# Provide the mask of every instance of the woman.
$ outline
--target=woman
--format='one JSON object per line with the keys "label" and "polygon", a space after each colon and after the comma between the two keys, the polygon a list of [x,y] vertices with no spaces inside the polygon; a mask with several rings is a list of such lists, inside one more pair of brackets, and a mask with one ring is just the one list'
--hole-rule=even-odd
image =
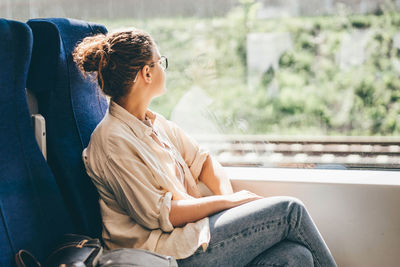
{"label": "woman", "polygon": [[[147,109],[151,100],[165,92],[165,70],[168,65],[167,58],[161,56],[153,39],[144,31],[134,30],[105,35],[99,35],[85,38],[76,48],[73,55],[75,61],[83,73],[96,73],[100,89],[111,98],[108,112],[92,134],[90,142],[83,154],[86,170],[99,191],[103,226],[103,238],[107,248],[112,249],[120,247],[140,248],[176,257],[180,266],[236,266],[255,265],[278,266],[336,266],[334,259],[302,203],[297,199],[285,197],[264,198],[247,191],[233,192],[230,182],[219,165],[175,124]],[[212,191],[212,196],[205,196],[205,191]]]}

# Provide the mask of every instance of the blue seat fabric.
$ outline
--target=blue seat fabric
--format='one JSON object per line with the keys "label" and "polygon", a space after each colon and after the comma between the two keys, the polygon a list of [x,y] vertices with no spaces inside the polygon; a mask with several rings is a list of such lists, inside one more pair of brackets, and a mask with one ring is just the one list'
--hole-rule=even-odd
{"label": "blue seat fabric", "polygon": [[30,251],[40,260],[44,259],[56,241],[60,239],[62,235],[73,231],[73,225],[52,172],[44,159],[35,139],[29,113],[26,96],[26,80],[31,57],[33,39],[31,29],[24,23],[4,19],[0,19],[0,153],[0,266],[14,266],[14,254],[21,249],[26,249]]}
{"label": "blue seat fabric", "polygon": [[28,79],[28,88],[34,92],[38,100],[39,112],[44,116],[46,121],[48,163],[53,172],[74,222],[76,232],[94,237],[101,237],[101,219],[99,208],[97,190],[86,173],[81,156],[83,149],[88,145],[91,133],[104,116],[108,106],[106,99],[98,90],[97,85],[91,77],[84,78],[73,61],[71,53],[78,42],[88,35],[108,32],[104,26],[77,20],[61,18],[52,18],[48,19],[34,19],[26,22],[32,29],[34,40],[31,64]]}

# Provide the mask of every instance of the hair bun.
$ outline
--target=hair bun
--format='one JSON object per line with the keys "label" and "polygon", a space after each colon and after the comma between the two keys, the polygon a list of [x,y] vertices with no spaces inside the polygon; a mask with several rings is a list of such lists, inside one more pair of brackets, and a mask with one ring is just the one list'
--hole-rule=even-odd
{"label": "hair bun", "polygon": [[87,37],[82,40],[75,48],[73,52],[73,58],[77,65],[81,70],[83,72],[91,72],[98,71],[108,65],[109,58],[110,46],[107,36],[103,34],[98,34],[98,35]]}

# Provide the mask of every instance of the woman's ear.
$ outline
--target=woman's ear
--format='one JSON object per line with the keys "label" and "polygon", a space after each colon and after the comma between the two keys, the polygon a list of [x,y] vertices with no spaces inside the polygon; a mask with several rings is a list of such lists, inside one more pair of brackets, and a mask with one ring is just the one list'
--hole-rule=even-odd
{"label": "woman's ear", "polygon": [[152,76],[150,70],[152,69],[147,65],[143,67],[142,76],[143,74],[143,80],[147,83],[151,83],[152,79]]}

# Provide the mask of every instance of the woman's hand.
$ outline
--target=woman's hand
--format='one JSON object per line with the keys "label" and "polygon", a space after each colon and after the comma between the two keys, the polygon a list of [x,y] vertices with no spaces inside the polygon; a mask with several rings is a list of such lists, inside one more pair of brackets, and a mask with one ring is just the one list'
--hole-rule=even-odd
{"label": "woman's hand", "polygon": [[172,200],[170,213],[169,215],[170,221],[173,226],[182,226],[188,223],[196,221],[204,218],[220,211],[235,207],[246,203],[255,200],[262,199],[262,197],[248,191],[245,190],[226,195],[220,195],[198,198],[187,199],[179,200]]}
{"label": "woman's hand", "polygon": [[264,198],[260,196],[246,190],[244,190],[228,195],[226,195],[228,203],[231,205],[230,208],[238,206],[255,200],[261,199]]}

